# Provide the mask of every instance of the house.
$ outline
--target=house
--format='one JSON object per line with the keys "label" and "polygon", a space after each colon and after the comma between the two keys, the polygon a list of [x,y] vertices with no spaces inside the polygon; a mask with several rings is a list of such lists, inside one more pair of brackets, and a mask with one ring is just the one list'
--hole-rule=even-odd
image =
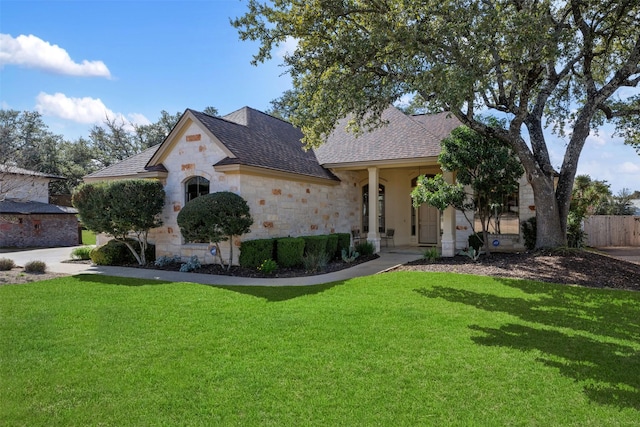
{"label": "house", "polygon": [[0,165],[0,247],[52,247],[77,245],[79,240],[78,233],[78,222],[75,209],[56,205],[49,203],[49,183],[53,180],[65,179],[59,176],[32,171],[11,166]]}
{"label": "house", "polygon": [[[235,244],[244,239],[322,234],[360,230],[379,251],[381,239],[388,229],[395,229],[394,244],[401,245],[440,247],[444,256],[453,256],[457,250],[466,247],[471,228],[462,214],[450,208],[441,214],[434,208],[423,206],[413,209],[410,193],[420,174],[433,175],[442,172],[438,163],[441,140],[461,123],[446,113],[410,116],[391,106],[382,115],[388,125],[357,137],[340,126],[319,149],[305,151],[301,144],[302,132],[288,123],[251,108],[245,107],[223,117],[213,117],[188,108],[164,142],[128,159],[85,177],[85,182],[137,178],[160,179],[165,186],[166,198],[162,227],[152,231],[150,238],[156,245],[156,255],[197,255],[206,262],[213,262],[207,245],[184,242],[175,218],[184,204],[198,195],[220,191],[233,191],[248,201],[254,221],[250,234],[241,236]],[[511,219],[511,234],[494,236],[492,244],[509,248],[523,248],[518,221],[534,215],[532,191],[526,182],[522,182],[521,189],[510,201],[504,223],[515,215],[515,229]],[[445,172],[444,177],[452,183],[455,178],[454,173]]]}

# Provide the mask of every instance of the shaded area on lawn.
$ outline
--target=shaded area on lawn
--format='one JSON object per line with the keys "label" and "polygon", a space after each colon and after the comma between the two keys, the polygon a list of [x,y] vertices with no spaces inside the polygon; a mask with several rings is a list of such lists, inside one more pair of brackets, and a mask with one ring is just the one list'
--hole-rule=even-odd
{"label": "shaded area on lawn", "polygon": [[277,302],[289,300],[304,296],[319,294],[345,282],[334,282],[320,285],[294,286],[231,286],[213,285],[213,287],[246,295],[262,298],[270,302]]}
{"label": "shaded area on lawn", "polygon": [[469,328],[482,334],[471,339],[478,344],[489,346],[502,346],[524,351],[538,351],[543,355],[536,360],[548,366],[555,368],[563,375],[583,384],[585,395],[597,403],[640,409],[640,327],[638,320],[640,313],[640,294],[627,292],[598,290],[509,279],[495,279],[504,285],[525,292],[529,297],[507,297],[442,286],[414,290],[427,298],[440,298],[450,302],[465,304],[481,310],[505,313],[535,325],[530,326],[512,323],[495,328],[469,324]]}
{"label": "shaded area on lawn", "polygon": [[88,282],[102,284],[138,287],[136,286],[159,285],[171,284],[174,282],[151,279],[145,279],[121,277],[100,275],[98,274],[78,274],[67,278],[67,280],[79,283],[84,283]]}

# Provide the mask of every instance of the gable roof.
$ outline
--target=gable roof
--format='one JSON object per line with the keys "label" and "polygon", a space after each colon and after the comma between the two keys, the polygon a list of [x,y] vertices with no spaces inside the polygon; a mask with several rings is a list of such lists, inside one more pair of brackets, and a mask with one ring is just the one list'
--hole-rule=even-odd
{"label": "gable roof", "polygon": [[90,180],[112,178],[137,177],[141,177],[141,175],[150,172],[166,172],[166,169],[161,165],[147,169],[146,165],[159,148],[161,144],[157,144],[139,153],[86,176],[83,178]]}
{"label": "gable roof", "polygon": [[382,113],[382,120],[389,122],[385,126],[360,135],[356,135],[346,129],[348,119],[341,120],[334,131],[325,143],[315,150],[320,163],[326,166],[353,163],[360,163],[378,161],[388,161],[433,158],[439,156],[441,149],[440,142],[454,128],[461,124],[456,118],[446,113],[441,113],[432,115],[408,116],[396,108],[391,106]]}
{"label": "gable roof", "polygon": [[61,176],[52,174],[29,170],[9,165],[0,164],[0,173],[4,174],[19,175],[38,177],[51,179],[54,180],[63,180],[67,178]]}
{"label": "gable roof", "polygon": [[321,166],[312,150],[305,151],[301,142],[303,136],[301,131],[289,123],[282,120],[248,107],[244,107],[221,118],[194,111],[188,110],[236,157],[227,157],[213,166],[238,165],[251,166],[319,178],[333,180],[338,180],[331,172]]}

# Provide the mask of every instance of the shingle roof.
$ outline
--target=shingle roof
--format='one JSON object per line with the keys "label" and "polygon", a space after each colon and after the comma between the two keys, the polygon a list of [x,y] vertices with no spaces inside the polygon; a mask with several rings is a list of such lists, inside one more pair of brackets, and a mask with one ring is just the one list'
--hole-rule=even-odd
{"label": "shingle roof", "polygon": [[5,214],[76,214],[77,210],[73,208],[32,201],[22,201],[14,199],[6,199],[0,202],[0,213]]}
{"label": "shingle roof", "polygon": [[446,113],[424,116],[407,116],[395,107],[390,107],[382,113],[382,119],[388,122],[387,125],[358,136],[346,130],[348,119],[340,121],[326,143],[316,149],[316,154],[321,164],[334,164],[407,159],[437,157],[441,150],[440,141],[454,128],[458,126],[460,122]]}
{"label": "shingle roof", "polygon": [[221,118],[211,116],[191,110],[195,117],[231,151],[237,158],[224,158],[214,166],[237,164],[264,168],[319,178],[337,180],[331,172],[321,166],[312,150],[305,151],[301,142],[302,132],[289,123],[248,107],[245,107]]}
{"label": "shingle roof", "polygon": [[8,165],[0,164],[0,173],[7,174],[20,175],[33,176],[54,179],[67,179],[58,175],[29,170],[13,166]]}
{"label": "shingle roof", "polygon": [[88,175],[84,178],[105,178],[129,176],[151,171],[153,170],[166,171],[163,166],[159,165],[152,168],[146,168],[147,163],[156,152],[161,145],[162,144],[158,144],[151,147],[138,154],[132,156],[112,165]]}

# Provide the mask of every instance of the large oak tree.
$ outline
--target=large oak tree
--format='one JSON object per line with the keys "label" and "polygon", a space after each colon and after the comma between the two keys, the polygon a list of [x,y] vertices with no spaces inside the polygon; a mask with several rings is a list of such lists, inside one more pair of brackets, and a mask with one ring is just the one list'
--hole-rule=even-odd
{"label": "large oak tree", "polygon": [[[291,38],[297,40],[297,48],[283,60],[293,80],[293,93],[288,102],[289,119],[303,130],[306,144],[318,145],[332,132],[338,120],[351,115],[355,129],[364,129],[380,124],[380,112],[407,94],[421,97],[428,108],[448,110],[470,128],[508,143],[520,158],[533,189],[537,208],[537,247],[565,246],[567,217],[572,187],[581,151],[591,130],[606,120],[618,120],[638,114],[638,104],[618,97],[621,88],[637,86],[640,81],[640,3],[636,0],[275,0],[271,3],[249,0],[248,13],[233,21],[243,39],[261,41],[261,47],[254,59],[255,63],[269,59],[274,48]],[[558,176],[551,163],[545,129],[546,125],[566,139],[566,150]],[[478,113],[503,114],[509,121],[506,129],[491,127],[478,118]]]}

